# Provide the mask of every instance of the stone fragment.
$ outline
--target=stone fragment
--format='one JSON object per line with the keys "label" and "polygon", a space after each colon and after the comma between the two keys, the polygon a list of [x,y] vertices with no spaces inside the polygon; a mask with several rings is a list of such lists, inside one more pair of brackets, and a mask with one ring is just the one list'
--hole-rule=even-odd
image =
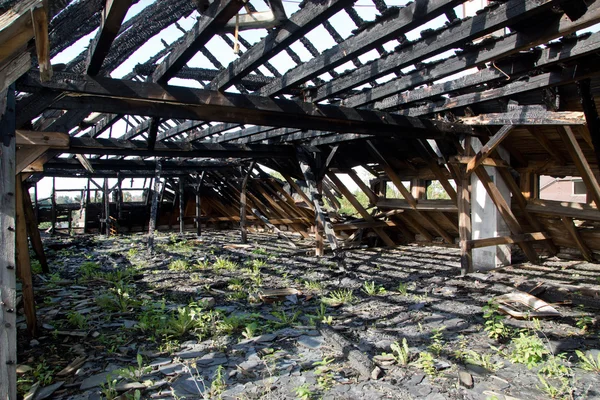
{"label": "stone fragment", "polygon": [[310,336],[302,335],[297,339],[297,343],[305,347],[316,349],[320,348],[323,344],[325,339],[321,336]]}
{"label": "stone fragment", "polygon": [[473,388],[474,384],[472,375],[469,373],[465,371],[459,371],[458,374],[459,384],[467,388]]}
{"label": "stone fragment", "polygon": [[380,368],[376,366],[372,371],[371,374],[371,379],[376,380],[381,376],[383,372]]}
{"label": "stone fragment", "polygon": [[48,398],[57,390],[61,387],[62,387],[65,382],[61,381],[48,386],[42,388],[38,390],[33,399],[34,400],[43,400]]}
{"label": "stone fragment", "polygon": [[86,390],[95,387],[99,386],[107,381],[107,379],[110,374],[110,372],[103,372],[89,377],[83,380],[80,386],[80,390]]}

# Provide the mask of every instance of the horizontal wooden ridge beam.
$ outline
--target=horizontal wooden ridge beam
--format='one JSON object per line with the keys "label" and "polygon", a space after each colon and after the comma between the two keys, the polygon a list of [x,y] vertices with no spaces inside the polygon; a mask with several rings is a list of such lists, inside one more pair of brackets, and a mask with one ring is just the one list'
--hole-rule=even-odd
{"label": "horizontal wooden ridge beam", "polygon": [[571,111],[562,111],[558,112],[548,111],[544,111],[537,109],[528,110],[525,106],[522,110],[512,111],[504,113],[494,113],[482,114],[471,117],[461,117],[460,122],[469,125],[481,125],[485,126],[496,125],[586,125],[585,117],[583,112]]}
{"label": "horizontal wooden ridge beam", "polygon": [[583,220],[589,220],[600,221],[600,211],[595,207],[587,204],[571,202],[563,202],[548,200],[532,199],[527,202],[526,210],[531,213],[539,214],[557,217],[568,217]]}
{"label": "horizontal wooden ridge beam", "polygon": [[294,147],[283,145],[278,146],[262,145],[247,145],[173,142],[157,142],[153,150],[149,149],[146,141],[136,140],[102,139],[94,138],[75,137],[71,139],[69,148],[65,149],[64,153],[81,154],[113,155],[152,157],[222,158],[291,158],[294,154]]}
{"label": "horizontal wooden ridge beam", "polygon": [[288,100],[238,94],[228,94],[200,89],[143,82],[138,82],[96,77],[80,77],[74,74],[60,73],[59,78],[43,83],[31,72],[18,80],[18,89],[22,91],[35,91],[41,88],[63,94],[62,99],[55,102],[51,107],[59,109],[81,109],[109,113],[119,113],[154,117],[227,122],[343,132],[373,134],[381,133],[387,135],[391,133],[399,137],[414,137],[431,138],[443,136],[447,134],[462,134],[473,135],[475,131],[469,126],[426,119],[408,117],[376,111],[355,109]]}
{"label": "horizontal wooden ridge beam", "polygon": [[451,200],[429,200],[417,199],[415,208],[406,200],[402,199],[380,199],[376,204],[379,209],[400,209],[407,210],[414,209],[422,211],[429,211],[452,212],[458,212],[456,203]]}

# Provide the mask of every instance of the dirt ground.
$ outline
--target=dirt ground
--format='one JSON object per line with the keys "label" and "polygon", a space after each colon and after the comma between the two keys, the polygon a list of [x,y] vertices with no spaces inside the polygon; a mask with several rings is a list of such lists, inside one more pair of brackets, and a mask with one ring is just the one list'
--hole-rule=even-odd
{"label": "dirt ground", "polygon": [[[497,399],[600,398],[600,347],[597,318],[600,307],[600,264],[546,258],[542,265],[523,264],[461,278],[457,248],[406,246],[389,249],[363,249],[346,251],[343,263],[339,258],[307,256],[313,245],[295,238],[297,248],[269,233],[249,234],[249,246],[239,246],[239,231],[205,231],[201,237],[158,234],[154,254],[147,253],[144,235],[110,237],[90,236],[44,238],[52,274],[35,276],[35,290],[40,331],[36,339],[27,338],[23,316],[20,320],[18,384],[21,394],[34,393],[31,399],[99,399],[103,398],[184,399]],[[553,305],[562,316],[541,320],[504,318],[488,302],[495,297],[520,290],[529,292]]]}

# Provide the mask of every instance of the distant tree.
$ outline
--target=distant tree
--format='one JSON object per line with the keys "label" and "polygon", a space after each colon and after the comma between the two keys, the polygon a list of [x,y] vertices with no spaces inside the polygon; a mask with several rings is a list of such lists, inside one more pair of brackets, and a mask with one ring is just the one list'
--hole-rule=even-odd
{"label": "distant tree", "polygon": [[131,202],[133,201],[133,197],[131,193],[132,192],[123,192],[123,201],[126,202]]}

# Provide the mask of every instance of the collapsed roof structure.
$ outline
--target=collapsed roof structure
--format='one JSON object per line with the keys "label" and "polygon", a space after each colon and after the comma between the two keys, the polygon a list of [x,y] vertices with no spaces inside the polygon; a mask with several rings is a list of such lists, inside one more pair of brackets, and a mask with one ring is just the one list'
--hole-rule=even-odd
{"label": "collapsed roof structure", "polygon": [[[24,280],[28,254],[17,249],[28,242],[24,225],[31,206],[26,189],[44,176],[88,178],[87,203],[92,183],[105,194],[97,229],[110,230],[110,217],[123,219],[122,198],[110,203],[109,192],[119,195],[123,178],[154,177],[145,206],[151,236],[156,224],[161,179],[179,205],[174,211],[183,231],[187,217],[199,230],[203,222],[232,221],[241,225],[244,238],[247,224],[286,227],[309,238],[314,229],[317,253],[323,254],[325,241],[336,253],[367,231],[383,246],[399,243],[443,241],[461,248],[463,274],[473,270],[473,249],[516,243],[531,263],[543,252],[555,254],[562,248],[574,248],[589,261],[600,248],[598,163],[600,159],[600,122],[597,110],[600,33],[581,32],[600,22],[600,3],[588,0],[521,0],[493,1],[470,17],[458,16],[464,0],[417,0],[398,7],[372,0],[378,15],[367,21],[353,0],[305,0],[288,14],[281,0],[259,5],[241,0],[175,0],[150,2],[126,20],[127,13],[138,1],[64,0],[2,1],[0,20],[0,79],[2,126],[0,133],[0,238],[5,250],[1,256],[2,337],[14,338],[14,318],[9,311],[14,303],[15,256]],[[589,196],[586,204],[539,200],[539,176],[581,176]],[[3,350],[0,362],[1,398],[14,398],[14,354]],[[180,37],[144,58],[138,50],[168,27],[181,31]],[[335,209],[343,197],[351,204],[362,218],[351,221],[332,220],[324,206],[323,198]],[[66,64],[51,64],[53,57],[91,37],[89,45]],[[338,175],[347,173],[369,200],[369,206],[362,205]],[[437,180],[445,192],[445,200],[427,198],[427,185]],[[506,234],[481,235],[481,225],[493,223],[506,224]],[[93,178],[118,178],[114,188],[98,185]],[[355,167],[364,167],[373,177],[367,184],[358,177]],[[402,198],[387,198],[388,182],[398,190]],[[258,164],[278,172],[283,179],[272,179]],[[116,77],[127,60],[134,60],[133,69]],[[329,49],[309,38],[334,43]],[[491,199],[478,209],[479,195]],[[199,54],[209,66],[197,67]],[[259,31],[263,38],[246,34]]]}

